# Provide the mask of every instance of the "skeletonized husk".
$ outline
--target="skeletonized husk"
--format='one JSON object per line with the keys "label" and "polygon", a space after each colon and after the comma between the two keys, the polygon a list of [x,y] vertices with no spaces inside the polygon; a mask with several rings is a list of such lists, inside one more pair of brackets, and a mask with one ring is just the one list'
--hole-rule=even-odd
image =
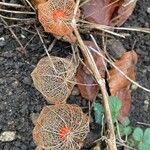
{"label": "skeletonized husk", "polygon": [[68,98],[75,84],[75,80],[76,66],[73,60],[67,58],[63,58],[52,56],[51,57],[51,62],[49,58],[49,57],[42,58],[38,63],[36,67],[33,71],[31,75],[36,89],[41,92],[48,102],[52,104],[61,103],[65,103],[67,98]]}
{"label": "skeletonized husk", "polygon": [[[33,131],[33,138],[35,142],[37,145],[37,149],[40,150],[78,150],[82,147],[83,143],[83,141],[86,137],[88,132],[89,132],[89,125],[88,116],[82,112],[81,108],[79,106],[75,105],[63,104],[64,105],[60,105],[48,106],[44,107],[40,114],[35,127]],[[68,127],[69,131],[65,134],[63,139],[60,130]]]}

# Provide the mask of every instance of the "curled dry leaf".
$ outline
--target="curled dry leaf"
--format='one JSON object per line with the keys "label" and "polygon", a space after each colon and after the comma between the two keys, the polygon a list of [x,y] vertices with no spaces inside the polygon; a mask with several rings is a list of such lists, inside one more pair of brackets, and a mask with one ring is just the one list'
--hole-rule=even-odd
{"label": "curled dry leaf", "polygon": [[[38,5],[38,16],[39,20],[44,28],[45,31],[51,33],[58,38],[62,38],[67,41],[73,43],[76,41],[76,37],[74,36],[73,31],[71,24],[71,23],[73,16],[74,12],[75,4],[74,0],[49,0],[46,2]],[[80,11],[78,10],[76,17],[76,19],[78,19],[80,15]]]}
{"label": "curled dry leaf", "polygon": [[116,3],[114,4],[108,5],[110,4],[112,0],[90,0],[82,6],[83,13],[85,17],[85,19],[91,22],[92,22],[105,25],[109,25],[109,23],[111,19],[113,13],[117,4]]}
{"label": "curled dry leaf", "polygon": [[138,0],[120,0],[120,2],[121,2],[119,7],[118,8],[115,12],[115,14],[113,18],[111,20],[110,25],[113,26],[121,26],[129,17],[132,13],[136,5],[137,1]]}
{"label": "curled dry leaf", "polygon": [[127,117],[130,110],[131,104],[131,91],[129,86],[125,88],[123,88],[118,91],[116,96],[122,101],[122,106],[119,112],[118,120],[121,122],[123,122],[126,117]]}
{"label": "curled dry leaf", "polygon": [[128,18],[132,13],[135,7],[137,0],[90,0],[82,6],[84,17],[85,15],[85,19],[91,22],[100,24],[107,25],[115,26],[115,25],[119,26],[123,24]]}
{"label": "curled dry leaf", "polygon": [[[110,77],[109,82],[110,91],[112,96],[117,96],[122,102],[122,107],[120,111],[119,121],[121,121],[122,122],[126,116],[127,116],[130,109],[131,101],[130,87],[131,83],[128,79],[117,70],[114,68],[112,68],[109,72]],[[137,62],[137,54],[133,51],[128,52],[124,53],[120,59],[116,60],[115,65],[116,66],[127,76],[133,80],[135,80],[135,74],[136,76],[135,70],[135,66]]]}
{"label": "curled dry leaf", "polygon": [[36,123],[35,127],[33,131],[33,138],[37,146],[37,149],[42,150],[78,150],[82,147],[84,139],[85,139],[89,131],[89,120],[87,115],[83,113],[81,108],[79,106],[75,105],[64,104],[62,105],[58,104],[60,105],[47,106],[43,108]]}
{"label": "curled dry leaf", "polygon": [[[81,96],[88,100],[92,100],[91,101],[95,100],[97,95],[99,91],[99,87],[95,81],[95,80],[91,74],[91,72],[90,72],[87,60],[84,57],[84,64],[80,64],[77,70],[76,81],[77,79],[77,84],[81,94]],[[98,55],[95,52],[91,51],[91,52],[96,64],[99,71],[99,72],[104,79],[105,76],[105,67],[103,59]],[[90,46],[94,48],[94,50],[95,48],[96,50],[95,45],[94,43],[89,41],[86,41],[84,42],[87,47],[89,47],[89,51],[90,50]]]}
{"label": "curled dry leaf", "polygon": [[84,98],[92,101],[95,100],[99,90],[99,86],[96,84],[95,80],[92,76],[91,74],[86,67],[82,64],[80,64],[77,70],[77,73],[76,78],[78,87],[80,91],[82,97]]}

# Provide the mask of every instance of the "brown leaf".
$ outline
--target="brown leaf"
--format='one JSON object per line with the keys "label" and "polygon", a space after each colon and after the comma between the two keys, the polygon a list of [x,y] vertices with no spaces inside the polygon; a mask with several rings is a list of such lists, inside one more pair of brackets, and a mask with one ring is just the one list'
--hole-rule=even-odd
{"label": "brown leaf", "polygon": [[[83,64],[80,64],[77,70],[77,73],[76,78],[78,87],[80,91],[82,97],[88,100],[92,100],[91,101],[95,100],[99,90],[99,86],[98,86],[90,73]],[[86,84],[87,85],[82,85],[82,84]]]}
{"label": "brown leaf", "polygon": [[[77,84],[80,91],[82,97],[84,97],[84,98],[92,101],[95,100],[97,95],[99,91],[99,87],[96,83],[94,78],[92,76],[89,70],[88,71],[89,66],[88,68],[88,63],[86,59],[84,59],[84,64],[86,65],[80,64],[77,70],[77,76],[76,74],[77,83],[79,84]],[[91,52],[96,64],[98,68],[99,72],[104,79],[105,76],[105,68],[104,63],[101,57],[94,52]],[[94,48],[94,50],[95,48],[96,50],[95,45],[93,42],[88,41],[84,42],[88,47],[90,46]],[[86,85],[81,85],[84,84]]]}
{"label": "brown leaf", "polygon": [[123,122],[125,118],[126,117],[127,117],[130,110],[131,104],[131,92],[129,88],[129,87],[125,88],[119,90],[121,91],[118,91],[116,95],[122,102],[122,106],[120,110],[118,120],[121,122]]}
{"label": "brown leaf", "polygon": [[[131,82],[122,75],[119,71],[114,68],[112,68],[109,72],[110,77],[109,82],[110,91],[112,96],[117,96],[122,102],[122,107],[120,111],[119,121],[121,121],[121,123],[128,114],[130,107],[131,103],[131,99],[130,88]],[[115,65],[126,75],[133,80],[135,80],[135,66],[137,62],[137,54],[133,51],[128,52],[124,53],[120,59],[116,60]]]}
{"label": "brown leaf", "polygon": [[122,25],[128,18],[132,13],[135,7],[137,0],[90,0],[90,1],[86,3],[82,6],[84,17],[85,15],[85,19],[91,22],[92,22],[105,25],[118,26]]}
{"label": "brown leaf", "polygon": [[120,6],[119,6],[117,11],[115,11],[115,15],[116,14],[112,19],[110,23],[111,26],[121,26],[129,17],[132,13],[136,5],[137,0],[123,0],[121,4],[120,2]]}
{"label": "brown leaf", "polygon": [[105,25],[109,25],[110,20],[115,9],[116,5],[116,3],[112,4],[113,5],[108,6],[111,2],[113,0],[90,0],[89,2],[85,3],[82,7],[83,13],[85,17],[85,19],[91,22],[92,22]]}

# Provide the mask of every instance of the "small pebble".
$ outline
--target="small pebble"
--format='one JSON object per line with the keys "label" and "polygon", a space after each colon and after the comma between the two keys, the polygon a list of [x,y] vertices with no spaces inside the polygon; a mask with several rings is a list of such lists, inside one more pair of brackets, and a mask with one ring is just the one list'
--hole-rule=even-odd
{"label": "small pebble", "polygon": [[15,89],[19,84],[19,82],[17,80],[13,82],[12,85]]}
{"label": "small pebble", "polygon": [[24,84],[31,85],[32,84],[32,80],[28,77],[24,77],[23,82]]}
{"label": "small pebble", "polygon": [[143,74],[144,74],[148,71],[145,69],[142,70]]}
{"label": "small pebble", "polygon": [[0,84],[3,84],[4,83],[4,79],[0,78]]}
{"label": "small pebble", "polygon": [[147,13],[150,13],[150,7],[147,8]]}
{"label": "small pebble", "polygon": [[21,38],[25,39],[26,38],[25,35],[21,34],[20,33]]}
{"label": "small pebble", "polygon": [[147,71],[150,72],[150,64],[147,68]]}
{"label": "small pebble", "polygon": [[132,91],[133,90],[137,90],[138,87],[134,84],[131,86]]}
{"label": "small pebble", "polygon": [[144,106],[143,107],[146,112],[148,111],[149,105],[149,101],[147,100],[144,101]]}
{"label": "small pebble", "polygon": [[10,90],[8,93],[9,96],[13,94],[12,90],[11,92]]}
{"label": "small pebble", "polygon": [[6,45],[6,43],[4,37],[1,37],[0,40],[0,47],[4,47],[2,46]]}
{"label": "small pebble", "polygon": [[16,136],[16,132],[14,131],[6,131],[2,133],[1,133],[0,137],[0,141],[5,142],[9,142],[15,140]]}
{"label": "small pebble", "polygon": [[39,113],[31,113],[30,115],[31,121],[32,119],[33,124],[36,124],[36,122],[39,116]]}
{"label": "small pebble", "polygon": [[78,96],[80,93],[78,88],[76,87],[74,87],[72,91],[71,95],[76,96]]}

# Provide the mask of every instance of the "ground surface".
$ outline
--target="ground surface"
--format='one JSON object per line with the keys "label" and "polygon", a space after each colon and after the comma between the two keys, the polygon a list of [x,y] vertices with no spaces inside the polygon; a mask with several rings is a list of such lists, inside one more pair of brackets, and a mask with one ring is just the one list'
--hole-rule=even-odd
{"label": "ground surface", "polygon": [[[34,126],[32,122],[32,118],[39,112],[46,103],[44,99],[38,91],[34,88],[32,80],[30,75],[34,67],[40,58],[44,51],[38,37],[36,35],[31,43],[29,43],[26,49],[27,51],[27,56],[25,56],[21,53],[18,50],[20,46],[17,43],[10,32],[4,28],[0,21],[0,135],[5,131],[14,131],[16,136],[14,140],[10,142],[0,142],[0,150],[35,150],[35,145],[32,139],[32,130]],[[131,37],[124,40],[124,45],[129,51],[134,44],[134,48],[138,54],[139,58],[137,66],[137,81],[145,87],[150,88],[150,35],[141,33],[131,33]],[[134,88],[132,93],[133,103],[130,116],[133,125],[137,125],[136,122],[150,123],[150,94],[138,88]],[[139,0],[136,8],[133,14],[124,26],[129,27],[129,26],[142,27],[150,27],[150,14],[147,13],[147,8],[150,4],[149,0]],[[24,45],[32,38],[33,34],[26,32],[20,28],[13,28],[17,34]],[[58,41],[53,51],[56,53],[62,54],[61,52],[65,53],[62,47],[65,47],[67,50],[67,44]],[[82,106],[86,106],[86,101],[81,101],[81,96],[71,96],[69,101],[75,103],[75,101]],[[52,41],[52,39],[49,35],[46,42],[48,43]],[[23,35],[22,37],[19,35]]]}

